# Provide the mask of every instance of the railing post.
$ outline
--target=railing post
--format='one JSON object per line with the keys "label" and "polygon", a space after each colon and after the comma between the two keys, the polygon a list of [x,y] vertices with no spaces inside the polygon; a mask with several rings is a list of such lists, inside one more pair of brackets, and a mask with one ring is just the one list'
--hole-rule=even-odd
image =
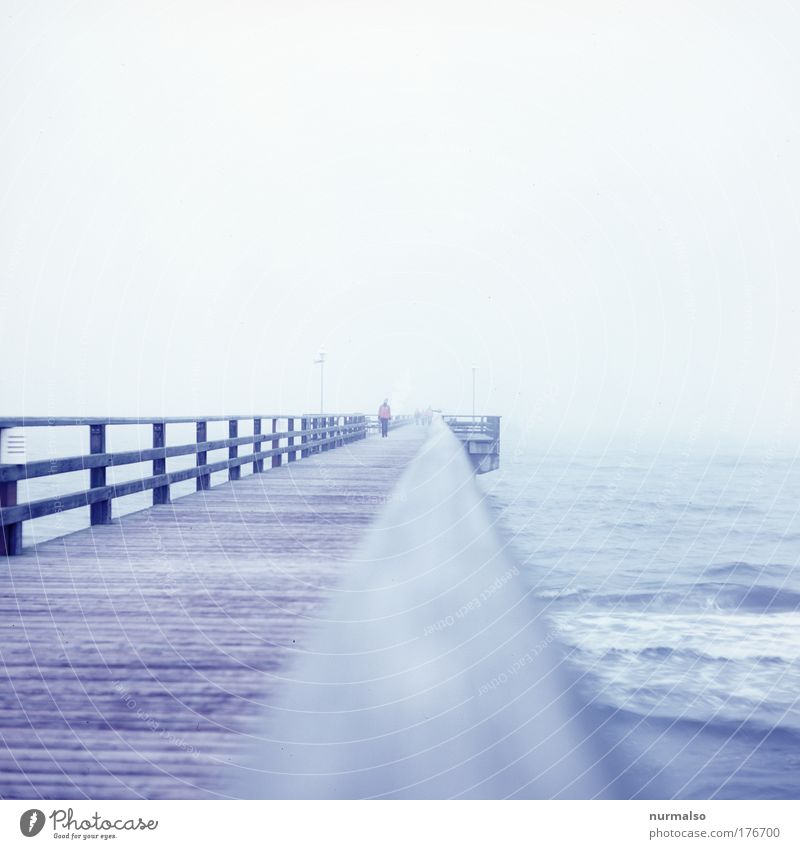
{"label": "railing post", "polygon": [[[297,458],[297,451],[290,450],[287,454],[287,462],[294,462]],[[287,418],[287,429],[290,433],[294,431],[294,418]],[[289,436],[287,443],[291,449],[294,445],[294,436]]]}
{"label": "railing post", "polygon": [[[253,463],[253,473],[256,474],[264,471],[264,463],[263,459],[256,459]],[[254,432],[254,436],[262,434],[262,422],[261,418],[254,418],[253,430]],[[253,453],[257,453],[261,451],[263,446],[263,442],[257,442],[254,437],[253,449]]]}
{"label": "railing post", "polygon": [[308,440],[308,436],[305,432],[308,428],[308,418],[301,418],[301,432],[302,430],[301,439],[301,459],[307,457],[309,453],[307,446]]}
{"label": "railing post", "polygon": [[[315,444],[319,439],[319,434],[315,432],[311,437],[312,445],[310,451],[311,455],[317,452],[318,448]],[[311,420],[311,430],[316,431],[318,427],[318,421],[319,421],[317,417],[313,417]]]}
{"label": "railing post", "polygon": [[[107,524],[111,522],[111,498],[90,504],[90,525],[96,525]],[[90,429],[90,454],[104,454],[106,450],[106,426],[102,424],[91,424]],[[106,466],[90,468],[90,488],[106,487]]]}
{"label": "railing post", "polygon": [[[207,421],[196,421],[196,443],[198,444],[207,442]],[[210,474],[199,474],[196,480],[196,490],[199,491],[210,489]],[[196,452],[196,465],[199,467],[206,465],[207,461],[207,452],[204,450]]]}
{"label": "railing post", "polygon": [[[272,467],[275,468],[281,466],[282,458],[282,454],[274,454],[272,457]],[[274,434],[278,432],[278,418],[272,418],[272,433]],[[280,439],[272,439],[272,449],[276,450],[280,447],[279,445]]]}
{"label": "railing post", "polygon": [[[230,466],[228,470],[228,477],[230,481],[240,480],[241,466]],[[238,420],[232,419],[234,420],[229,420],[229,438],[236,438],[238,435]],[[234,459],[238,457],[238,445],[229,446],[229,451],[228,453],[229,459]]]}
{"label": "railing post", "polygon": [[[163,422],[153,423],[153,448],[164,448],[166,444],[166,424]],[[170,488],[168,484],[162,486],[154,487],[153,492],[153,505],[159,505],[170,503]],[[166,474],[166,457],[153,459],[153,476]]]}
{"label": "railing post", "polygon": [[[17,522],[2,526],[0,537],[0,555],[12,556],[20,554],[22,550],[22,523]],[[0,507],[12,507],[17,505],[17,481],[0,483]]]}
{"label": "railing post", "polygon": [[[0,537],[0,555],[12,556],[20,554],[22,550],[22,522],[17,522],[2,526]],[[17,482],[0,483],[0,507],[12,507],[17,505]]]}
{"label": "railing post", "polygon": [[[20,554],[22,550],[22,522],[17,522],[0,527],[0,555],[12,556]],[[17,481],[0,482],[0,507],[12,507],[17,505]],[[2,429],[0,429],[0,440],[2,435]]]}

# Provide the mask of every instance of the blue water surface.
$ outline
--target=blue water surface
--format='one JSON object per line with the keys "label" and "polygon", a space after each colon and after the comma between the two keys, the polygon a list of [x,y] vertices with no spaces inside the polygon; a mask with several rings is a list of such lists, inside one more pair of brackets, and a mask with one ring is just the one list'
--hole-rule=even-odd
{"label": "blue water surface", "polygon": [[646,765],[641,796],[672,795],[685,798],[800,798],[800,459],[770,451],[741,456],[694,450],[599,452],[595,454],[505,451],[501,470],[478,479],[526,577],[582,675],[586,695],[608,714],[608,724],[632,764]]}

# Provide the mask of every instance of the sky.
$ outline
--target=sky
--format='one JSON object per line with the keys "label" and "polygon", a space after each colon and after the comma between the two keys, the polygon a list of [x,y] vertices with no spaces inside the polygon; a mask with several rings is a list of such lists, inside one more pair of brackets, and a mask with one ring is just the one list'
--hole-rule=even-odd
{"label": "sky", "polygon": [[800,292],[799,11],[788,2],[493,2],[68,2],[4,2],[0,33],[0,300],[4,357],[0,378],[1,415],[205,415],[312,411],[319,405],[318,350],[326,350],[325,407],[332,411],[373,411],[387,395],[397,413],[429,404],[449,412],[471,412],[473,365],[478,412],[496,414],[546,440],[717,440],[732,445],[793,445],[800,427]]}

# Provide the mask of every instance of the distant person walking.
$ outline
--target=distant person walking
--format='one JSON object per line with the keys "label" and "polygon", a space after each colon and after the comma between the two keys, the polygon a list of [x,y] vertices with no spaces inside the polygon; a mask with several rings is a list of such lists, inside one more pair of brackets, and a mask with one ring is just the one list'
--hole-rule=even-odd
{"label": "distant person walking", "polygon": [[387,399],[383,399],[385,400],[379,408],[378,415],[381,427],[381,433],[382,437],[388,437],[388,427],[391,416],[391,410]]}

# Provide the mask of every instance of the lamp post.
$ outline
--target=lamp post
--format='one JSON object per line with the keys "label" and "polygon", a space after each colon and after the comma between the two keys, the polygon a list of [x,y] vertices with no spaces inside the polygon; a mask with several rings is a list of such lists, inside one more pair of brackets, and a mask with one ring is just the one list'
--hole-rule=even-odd
{"label": "lamp post", "polygon": [[474,424],[476,417],[476,373],[478,369],[477,365],[473,364],[471,368],[472,368],[472,418]]}
{"label": "lamp post", "polygon": [[320,349],[318,355],[318,359],[314,360],[314,363],[320,365],[320,413],[324,413],[324,368],[326,353],[324,349]]}

